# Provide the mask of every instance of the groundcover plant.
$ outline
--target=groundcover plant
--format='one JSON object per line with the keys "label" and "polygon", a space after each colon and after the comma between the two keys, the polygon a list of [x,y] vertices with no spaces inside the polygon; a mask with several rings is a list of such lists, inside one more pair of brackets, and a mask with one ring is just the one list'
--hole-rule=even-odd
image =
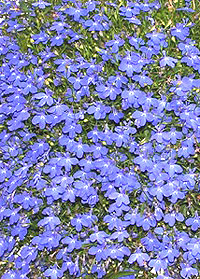
{"label": "groundcover plant", "polygon": [[200,40],[199,1],[178,0],[170,1],[117,1],[35,0],[1,1],[0,6],[0,235],[0,275],[2,279],[83,278],[125,279],[150,278],[163,279],[200,278],[200,188],[199,184],[200,158]]}

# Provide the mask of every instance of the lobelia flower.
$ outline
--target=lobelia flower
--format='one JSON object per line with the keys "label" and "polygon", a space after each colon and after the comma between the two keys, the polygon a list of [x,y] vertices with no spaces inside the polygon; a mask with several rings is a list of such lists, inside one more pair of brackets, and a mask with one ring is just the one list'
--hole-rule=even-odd
{"label": "lobelia flower", "polygon": [[37,249],[35,247],[25,246],[21,249],[20,254],[20,256],[24,259],[25,259],[27,263],[29,263],[35,260],[38,254]]}
{"label": "lobelia flower", "polygon": [[32,35],[33,40],[36,41],[33,43],[38,44],[40,43],[47,44],[48,40],[49,40],[49,36],[43,31],[40,32],[40,33]]}
{"label": "lobelia flower", "polygon": [[175,65],[178,61],[178,59],[168,56],[166,56],[166,52],[164,50],[163,52],[164,56],[160,61],[160,65],[161,67],[165,67],[167,65],[173,68],[175,67]]}
{"label": "lobelia flower", "polygon": [[128,77],[132,77],[133,73],[136,72],[138,73],[141,72],[142,68],[144,65],[141,60],[141,56],[137,53],[133,52],[127,52],[127,55],[123,58],[122,59],[119,66],[119,70],[124,71],[126,71],[126,73]]}
{"label": "lobelia flower", "polygon": [[151,228],[149,227],[155,227],[157,223],[155,218],[153,214],[149,213],[146,213],[146,214],[142,216],[136,220],[136,224],[138,227],[142,226],[143,228],[143,230],[147,231]]}
{"label": "lobelia flower", "polygon": [[89,254],[91,255],[95,255],[95,257],[98,263],[99,262],[103,259],[104,260],[106,260],[107,259],[109,255],[108,251],[109,250],[105,248],[105,245],[101,244],[103,245],[92,246],[88,251]]}
{"label": "lobelia flower", "polygon": [[54,22],[53,22],[51,27],[50,30],[54,30],[57,31],[58,34],[63,31],[66,27],[70,27],[63,21],[56,21]]}
{"label": "lobelia flower", "polygon": [[171,35],[176,37],[181,40],[185,40],[186,38],[189,34],[189,27],[187,27],[183,24],[181,23],[177,23],[175,28],[174,26],[171,30]]}
{"label": "lobelia flower", "polygon": [[119,51],[119,47],[123,46],[125,42],[124,40],[119,37],[121,36],[115,35],[114,36],[114,40],[109,41],[105,43],[106,48],[107,47],[111,47],[111,52],[113,53],[117,53]]}
{"label": "lobelia flower", "polygon": [[104,244],[107,238],[108,238],[108,234],[103,231],[99,231],[97,230],[96,232],[90,235],[90,239],[92,243],[93,242],[97,241],[99,245],[100,244]]}
{"label": "lobelia flower", "polygon": [[65,156],[62,156],[58,157],[58,166],[64,167],[66,171],[70,171],[73,164],[74,165],[78,164],[78,159],[70,156],[71,155],[67,152],[66,151]]}
{"label": "lobelia flower", "polygon": [[163,259],[167,258],[169,262],[173,263],[178,256],[179,258],[180,252],[177,248],[172,247],[172,245],[168,245],[170,246],[165,247],[165,249],[160,252],[159,255],[160,258]]}
{"label": "lobelia flower", "polygon": [[137,248],[136,252],[132,254],[131,255],[128,260],[128,261],[131,265],[133,262],[138,261],[136,262],[140,265],[138,266],[144,266],[144,263],[148,262],[150,259],[149,255],[147,253],[143,253],[140,248]]}
{"label": "lobelia flower", "polygon": [[151,168],[152,170],[153,164],[153,162],[149,159],[147,159],[147,157],[143,155],[141,156],[136,157],[133,161],[134,163],[139,165],[141,170],[142,172],[143,170],[143,172],[147,170],[148,172]]}
{"label": "lobelia flower", "polygon": [[[81,15],[82,16],[86,16],[88,14],[88,10],[84,8],[82,8],[82,3],[78,2],[76,2],[75,5],[75,7],[70,7],[66,9],[65,13],[73,17],[74,20],[80,22]],[[91,9],[91,6],[90,7]]]}
{"label": "lobelia flower", "polygon": [[62,269],[64,271],[68,270],[71,276],[72,275],[77,275],[78,277],[78,273],[80,276],[80,272],[78,262],[78,257],[77,260],[76,259],[75,263],[69,258],[63,262]]}
{"label": "lobelia flower", "polygon": [[104,268],[100,266],[102,265],[96,265],[96,264],[92,266],[92,268],[91,272],[93,273],[97,273],[97,277],[100,278],[102,278],[105,274],[106,276],[106,271],[103,269]]}
{"label": "lobelia flower", "polygon": [[46,229],[54,230],[56,226],[57,226],[61,223],[59,218],[53,215],[51,215],[42,219],[38,222],[38,226],[44,226],[42,227],[46,226]]}
{"label": "lobelia flower", "polygon": [[126,205],[128,205],[130,202],[128,196],[129,195],[124,194],[126,193],[120,192],[120,193],[116,191],[113,191],[109,196],[110,199],[114,199],[116,202],[116,204],[118,207],[122,205],[122,203]]}
{"label": "lobelia flower", "polygon": [[60,234],[59,234],[56,232],[48,231],[48,230],[37,236],[34,236],[31,242],[33,245],[38,245],[38,249],[40,250],[44,250],[42,249],[47,248],[48,250],[52,250],[54,248],[58,247],[60,243],[61,238]]}
{"label": "lobelia flower", "polygon": [[32,6],[37,7],[41,9],[45,9],[46,7],[52,5],[48,2],[46,2],[42,0],[38,0],[37,2],[33,3],[32,2]]}
{"label": "lobelia flower", "polygon": [[51,97],[49,93],[53,93],[49,90],[45,89],[46,92],[44,94],[43,92],[35,94],[33,97],[33,99],[39,99],[40,101],[37,105],[42,107],[43,106],[47,104],[49,106],[50,106],[54,103],[54,99]]}
{"label": "lobelia flower", "polygon": [[172,226],[170,227],[174,226],[174,225],[176,221],[183,222],[184,218],[184,217],[181,213],[177,213],[173,211],[174,212],[168,213],[164,216],[164,222],[169,224],[169,226]]}
{"label": "lobelia flower", "polygon": [[122,261],[124,257],[124,256],[128,256],[130,255],[130,251],[128,247],[119,245],[111,245],[108,249],[108,256],[112,259],[116,259],[120,261]]}
{"label": "lobelia flower", "polygon": [[135,118],[135,124],[137,127],[141,127],[145,125],[147,121],[150,122],[152,122],[154,119],[154,117],[152,113],[147,110],[142,110],[144,111],[135,111],[132,115],[133,118]]}
{"label": "lobelia flower", "polygon": [[192,267],[189,263],[187,264],[181,264],[183,263],[180,264],[182,269],[181,270],[180,275],[184,278],[191,278],[191,276],[198,276],[198,271],[197,269]]}
{"label": "lobelia flower", "polygon": [[134,81],[138,81],[138,83],[139,83],[141,87],[143,87],[147,85],[152,85],[153,83],[152,79],[145,75],[147,73],[145,72],[144,72],[140,75],[136,75],[132,76],[132,78]]}
{"label": "lobelia flower", "polygon": [[105,105],[99,102],[96,102],[96,103],[88,108],[87,111],[88,114],[94,114],[94,116],[96,120],[103,119],[107,116],[105,115],[110,112],[111,108],[109,106],[105,106]]}
{"label": "lobelia flower", "polygon": [[138,108],[139,106],[139,104],[143,104],[145,101],[145,96],[144,92],[136,88],[135,87],[133,84],[130,84],[128,89],[123,90],[122,95],[121,93],[122,98],[127,99],[130,104],[134,106],[134,108]]}
{"label": "lobelia flower", "polygon": [[114,84],[107,83],[107,85],[105,85],[101,84],[96,86],[96,91],[97,91],[99,96],[101,99],[105,99],[105,98],[109,97],[112,101],[116,99],[117,95],[120,95],[121,93],[121,89],[120,89],[116,87],[112,85]]}
{"label": "lobelia flower", "polygon": [[141,239],[142,246],[143,244],[145,248],[148,251],[157,251],[159,248],[161,244],[157,238],[152,233],[148,232],[147,236]]}
{"label": "lobelia flower", "polygon": [[71,221],[71,225],[75,227],[78,232],[80,232],[81,231],[83,226],[88,227],[91,225],[89,223],[86,215],[77,214],[76,217],[74,217]]}
{"label": "lobelia flower", "polygon": [[66,37],[62,34],[57,34],[57,35],[51,38],[51,46],[60,46],[64,43],[64,39]]}
{"label": "lobelia flower", "polygon": [[167,268],[167,261],[159,258],[159,257],[156,259],[151,259],[148,264],[150,267],[154,268],[157,273],[162,269],[166,270]]}
{"label": "lobelia flower", "polygon": [[170,177],[173,177],[175,173],[181,173],[183,172],[183,168],[179,165],[174,163],[176,162],[172,160],[170,162],[166,163],[164,167],[165,171],[169,174]]}
{"label": "lobelia flower", "polygon": [[165,41],[166,35],[162,33],[156,32],[154,30],[154,32],[146,34],[146,37],[149,38],[148,45],[153,47],[153,48],[157,50],[161,48],[162,47],[167,47],[168,45],[169,44]]}
{"label": "lobelia flower", "polygon": [[118,230],[117,228],[117,231],[111,234],[110,239],[114,239],[116,240],[117,238],[118,242],[122,242],[127,238],[130,236],[126,229],[122,227],[121,226]]}
{"label": "lobelia flower", "polygon": [[187,226],[191,226],[191,228],[193,231],[197,231],[200,226],[200,217],[199,217],[197,212],[195,212],[195,216],[193,217],[188,218],[185,222]]}
{"label": "lobelia flower", "polygon": [[107,223],[108,223],[108,228],[109,230],[113,230],[115,228],[119,229],[122,225],[123,227],[123,221],[113,214],[114,215],[106,215],[103,219],[104,222]]}
{"label": "lobelia flower", "polygon": [[45,276],[50,277],[52,278],[50,279],[54,279],[61,278],[63,276],[63,272],[62,269],[58,269],[56,263],[55,265],[47,269],[44,273]]}
{"label": "lobelia flower", "polygon": [[82,246],[82,242],[80,240],[79,241],[77,237],[71,236],[66,236],[66,237],[62,239],[62,243],[65,244],[67,244],[68,245],[67,250],[67,252],[71,252],[75,249],[80,249]]}
{"label": "lobelia flower", "polygon": [[38,124],[40,128],[40,129],[44,129],[47,123],[48,123],[47,120],[47,115],[43,113],[39,113],[33,117],[32,122],[35,126],[36,125]]}
{"label": "lobelia flower", "polygon": [[90,152],[94,153],[93,154],[93,158],[96,159],[106,155],[108,153],[108,149],[104,146],[101,144],[98,144],[90,146]]}

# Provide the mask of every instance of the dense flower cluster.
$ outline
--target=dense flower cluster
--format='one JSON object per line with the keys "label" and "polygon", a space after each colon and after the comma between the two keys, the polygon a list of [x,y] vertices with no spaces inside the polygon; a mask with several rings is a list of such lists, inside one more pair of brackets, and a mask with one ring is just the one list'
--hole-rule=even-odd
{"label": "dense flower cluster", "polygon": [[163,7],[158,1],[121,1],[117,2],[64,0],[60,1],[21,1],[0,1],[1,22],[0,27],[0,219],[0,255],[1,259],[0,274],[2,279],[51,278],[101,278],[108,274],[108,279],[117,274],[118,278],[154,278],[159,279],[198,278],[200,254],[199,176],[200,164],[199,156],[200,136],[200,50],[190,34],[194,25],[186,14],[195,12],[188,1],[173,12],[182,17],[174,26],[157,27],[156,16]]}

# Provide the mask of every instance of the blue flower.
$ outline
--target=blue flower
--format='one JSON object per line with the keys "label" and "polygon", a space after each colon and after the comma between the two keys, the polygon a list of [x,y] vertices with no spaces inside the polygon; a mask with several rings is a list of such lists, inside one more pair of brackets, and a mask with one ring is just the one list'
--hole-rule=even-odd
{"label": "blue flower", "polygon": [[200,242],[198,238],[192,238],[189,242],[189,239],[187,243],[185,246],[187,249],[188,250],[191,252],[192,256],[197,257],[197,255],[199,255]]}
{"label": "blue flower", "polygon": [[75,262],[75,263],[70,259],[72,258],[69,258],[63,262],[62,269],[64,271],[68,270],[71,276],[72,275],[78,275],[78,274],[80,275],[79,265],[78,261],[78,257]]}
{"label": "blue flower", "polygon": [[13,278],[16,279],[18,277],[19,279],[19,275],[21,277],[18,271],[15,271],[10,269],[10,270],[5,272],[2,276],[2,279],[9,279]]}
{"label": "blue flower", "polygon": [[140,20],[135,16],[131,16],[133,17],[129,17],[123,18],[128,21],[129,21],[129,22],[134,24],[137,25],[141,25],[142,24]]}
{"label": "blue flower", "polygon": [[136,165],[137,163],[140,167],[141,171],[143,171],[143,172],[147,170],[147,171],[151,170],[153,166],[153,162],[149,159],[148,159],[143,155],[139,156],[138,156],[133,160]]}
{"label": "blue flower", "polygon": [[92,18],[94,19],[89,19],[84,22],[85,29],[86,28],[90,28],[87,30],[92,31],[101,31],[105,30],[105,29],[101,21],[101,18],[98,17],[98,15],[96,15]]}
{"label": "blue flower", "polygon": [[47,115],[46,115],[43,113],[39,113],[33,117],[32,122],[35,126],[36,125],[38,124],[40,128],[40,129],[44,129],[46,125],[47,121]]}
{"label": "blue flower", "polygon": [[156,272],[158,272],[162,269],[165,269],[163,270],[167,269],[167,261],[165,260],[163,260],[159,258],[155,259],[151,259],[148,264],[149,266],[154,268]]}
{"label": "blue flower", "polygon": [[46,2],[42,0],[38,0],[37,2],[31,4],[33,5],[31,6],[38,7],[41,9],[47,8],[45,7],[52,5],[48,2]]}
{"label": "blue flower", "polygon": [[64,37],[65,39],[64,35],[60,34],[57,34],[57,35],[51,38],[51,46],[61,46],[64,42]]}
{"label": "blue flower", "polygon": [[182,264],[181,262],[181,269],[182,267],[180,274],[183,278],[190,278],[192,276],[198,276],[198,271],[195,267],[194,269],[190,264]]}
{"label": "blue flower", "polygon": [[159,253],[159,257],[162,259],[163,259],[167,258],[169,261],[169,262],[173,263],[175,259],[175,258],[179,257],[180,253],[180,251],[179,250],[175,248],[170,245],[167,247]]}
{"label": "blue flower", "polygon": [[96,103],[88,108],[87,111],[88,114],[94,114],[94,116],[96,120],[103,119],[105,118],[107,113],[109,113],[111,109],[109,108],[111,107],[106,106],[99,102]]}
{"label": "blue flower", "polygon": [[119,51],[119,47],[123,46],[125,42],[125,41],[118,36],[116,35],[114,35],[115,39],[107,42],[105,44],[106,47],[111,47],[112,51],[110,52],[114,53],[117,53]]}
{"label": "blue flower", "polygon": [[166,56],[164,53],[164,57],[160,60],[160,65],[161,67],[165,67],[167,65],[173,68],[175,67],[175,65],[178,61],[177,59],[169,56]]}
{"label": "blue flower", "polygon": [[147,251],[156,251],[160,246],[161,245],[158,239],[153,234],[149,232],[146,237],[142,238],[141,239],[142,246],[143,244],[144,246],[145,247]]}
{"label": "blue flower", "polygon": [[57,32],[58,33],[62,31],[67,27],[69,26],[63,21],[56,21],[54,22],[53,22],[51,27],[50,30],[56,30]]}
{"label": "blue flower", "polygon": [[95,255],[95,257],[98,263],[99,262],[103,259],[104,260],[106,260],[107,259],[109,255],[108,250],[108,248],[107,250],[103,244],[101,245],[93,246],[89,249],[88,253],[91,255]]}
{"label": "blue flower", "polygon": [[136,110],[138,111],[135,111],[132,115],[132,117],[136,119],[135,122],[135,124],[138,128],[144,126],[148,120],[149,123],[150,121],[151,123],[154,119],[154,117],[152,113],[145,110],[143,111]]}
{"label": "blue flower", "polygon": [[117,71],[115,76],[109,76],[108,81],[109,83],[114,84],[117,88],[121,88],[123,84],[127,84],[128,83],[128,79],[123,75],[119,72],[118,73]]}
{"label": "blue flower", "polygon": [[197,213],[198,212],[196,212],[194,217],[192,217],[188,218],[185,222],[187,226],[191,226],[191,228],[193,231],[197,231],[200,226],[200,218]]}
{"label": "blue flower", "polygon": [[105,274],[106,276],[106,273],[102,266],[100,265],[96,265],[96,264],[92,266],[92,268],[91,272],[93,273],[97,273],[97,277],[100,278],[102,278]]}
{"label": "blue flower", "polygon": [[41,43],[46,44],[48,42],[49,38],[49,36],[44,32],[42,31],[38,34],[36,34],[32,35],[32,38],[36,41],[33,43],[37,44]]}
{"label": "blue flower", "polygon": [[60,233],[59,235],[57,232],[47,231],[45,231],[45,232],[41,234],[38,236],[34,236],[32,240],[31,241],[33,245],[38,245],[38,249],[41,250],[42,250],[46,247],[48,250],[52,250],[54,248],[58,247],[61,239]]}
{"label": "blue flower", "polygon": [[136,261],[138,261],[136,262],[140,265],[138,266],[144,266],[144,263],[148,262],[150,260],[150,256],[146,253],[142,253],[140,248],[138,248],[135,253],[131,254],[131,255],[128,260],[129,263],[131,264]]}
{"label": "blue flower", "polygon": [[20,256],[24,259],[25,259],[27,263],[29,263],[35,260],[38,254],[37,248],[28,246],[24,246],[20,252]]}
{"label": "blue flower", "polygon": [[46,104],[50,106],[52,105],[54,101],[52,97],[49,95],[47,94],[50,93],[49,90],[45,90],[46,92],[47,93],[43,93],[43,92],[35,94],[33,98],[35,99],[39,99],[40,101],[37,105],[42,107],[42,106],[46,105]]}
{"label": "blue flower", "polygon": [[143,39],[136,37],[129,37],[129,43],[133,46],[138,50],[140,47],[140,45],[144,45],[145,43]]}
{"label": "blue flower", "polygon": [[164,167],[165,171],[169,174],[170,177],[173,177],[175,173],[182,173],[183,171],[183,169],[180,165],[176,164],[174,163],[176,162],[169,162],[167,163],[166,163]]}
{"label": "blue flower", "polygon": [[165,34],[154,31],[155,32],[149,33],[148,34],[147,32],[146,37],[149,38],[148,45],[153,47],[154,49],[158,50],[162,47],[167,47],[168,45],[168,44],[165,40],[166,36]]}
{"label": "blue flower", "polygon": [[141,59],[140,55],[138,53],[132,52],[128,52],[126,56],[123,58],[122,59],[119,66],[119,70],[124,71],[125,71],[128,77],[132,77],[133,73],[135,72],[139,73],[144,65],[143,61]]}
{"label": "blue flower", "polygon": [[128,247],[124,246],[115,245],[111,245],[108,249],[108,256],[112,259],[116,259],[120,261],[122,261],[124,257],[124,256],[128,256],[130,255],[130,251]]}
{"label": "blue flower", "polygon": [[106,155],[108,153],[108,149],[104,146],[100,144],[98,144],[90,146],[90,152],[94,153],[93,154],[93,158],[95,158],[96,159]]}
{"label": "blue flower", "polygon": [[139,81],[137,82],[139,83],[141,87],[143,87],[147,85],[152,85],[153,83],[152,79],[145,75],[145,71],[143,74],[139,75],[135,75],[131,78],[135,81]]}
{"label": "blue flower", "polygon": [[125,239],[129,237],[130,236],[126,229],[121,227],[120,229],[119,229],[115,232],[111,234],[110,239],[117,239],[118,241],[119,242],[123,242],[124,240]]}
{"label": "blue flower", "polygon": [[47,229],[54,230],[56,226],[57,226],[61,223],[59,218],[53,215],[46,217],[42,219],[38,222],[38,226],[44,226],[42,227],[46,226]]}
{"label": "blue flower", "polygon": [[77,214],[76,217],[75,216],[72,220],[71,218],[71,225],[75,227],[78,232],[80,232],[81,231],[83,226],[88,227],[90,226],[90,224],[89,220],[88,220],[86,215]]}
{"label": "blue flower", "polygon": [[112,215],[106,215],[103,219],[104,222],[107,223],[108,223],[108,228],[109,230],[113,230],[115,228],[119,229],[122,225],[123,227],[123,223],[122,220],[117,217],[118,216]]}
{"label": "blue flower", "polygon": [[132,105],[136,108],[140,107],[139,106],[139,104],[143,104],[145,101],[145,93],[144,95],[143,91],[139,90],[140,89],[135,88],[135,86],[131,84],[130,86],[129,84],[129,89],[127,89],[123,90],[122,95],[121,93],[122,98],[127,99],[130,104],[134,104]]}
{"label": "blue flower", "polygon": [[[82,3],[80,2],[76,2],[75,5],[75,7],[71,7],[67,8],[65,12],[67,12],[65,13],[73,17],[74,20],[79,22],[80,21],[80,17],[82,16],[86,16],[88,14],[88,10],[83,8],[82,7]],[[91,5],[90,6],[91,8]]]}
{"label": "blue flower", "polygon": [[108,234],[103,231],[96,231],[96,232],[90,235],[90,238],[91,242],[95,242],[96,241],[100,244],[104,244],[106,240],[107,237],[108,239]]}
{"label": "blue flower", "polygon": [[71,236],[66,236],[66,237],[62,239],[62,242],[63,244],[67,244],[68,245],[67,250],[67,252],[71,252],[75,249],[80,249],[82,245],[82,242],[77,239],[77,237]]}
{"label": "blue flower", "polygon": [[0,240],[0,256],[2,257],[7,250],[8,250],[8,241],[4,238],[1,237]]}
{"label": "blue flower", "polygon": [[[118,278],[121,279],[135,279],[135,275],[133,274],[131,275],[126,275]],[[128,270],[127,270],[124,272],[133,272]]]}
{"label": "blue flower", "polygon": [[189,34],[189,27],[186,27],[184,24],[178,23],[177,22],[176,27],[172,28],[171,31],[172,36],[174,36],[181,40],[185,40],[186,38]]}
{"label": "blue flower", "polygon": [[164,222],[169,224],[169,226],[172,226],[170,227],[174,226],[175,222],[178,221],[182,222],[184,220],[184,216],[180,213],[177,213],[173,211],[174,212],[168,213],[166,214],[164,218]]}
{"label": "blue flower", "polygon": [[73,157],[71,157],[69,153],[65,153],[65,156],[62,156],[58,157],[58,166],[64,167],[66,171],[70,171],[73,164],[74,165],[78,164],[78,159]]}
{"label": "blue flower", "polygon": [[116,191],[113,191],[109,196],[110,199],[114,199],[116,202],[116,204],[119,208],[122,204],[122,203],[126,205],[128,205],[130,202],[128,197],[129,196],[122,192],[121,193]]}
{"label": "blue flower", "polygon": [[117,95],[120,95],[121,93],[121,89],[120,89],[116,87],[111,84],[107,83],[109,84],[107,85],[106,86],[102,84],[97,86],[96,87],[96,91],[97,91],[99,96],[101,99],[105,99],[105,98],[109,97],[112,101],[116,99]]}
{"label": "blue flower", "polygon": [[50,279],[54,279],[61,278],[63,276],[63,272],[61,268],[61,270],[57,268],[56,263],[55,265],[47,269],[44,273],[45,276],[50,277],[52,278]]}
{"label": "blue flower", "polygon": [[[58,200],[58,199],[62,197],[60,196],[64,193],[65,189],[64,187],[60,186],[50,185],[54,187],[51,187],[47,188],[44,192],[45,196],[52,198],[54,200]],[[50,198],[49,200],[51,200]]]}

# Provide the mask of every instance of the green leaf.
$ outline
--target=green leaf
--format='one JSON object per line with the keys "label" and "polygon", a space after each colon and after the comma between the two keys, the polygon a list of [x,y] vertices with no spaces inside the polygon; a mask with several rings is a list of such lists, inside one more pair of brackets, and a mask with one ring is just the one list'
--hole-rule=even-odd
{"label": "green leaf", "polygon": [[25,12],[29,12],[30,10],[27,4],[28,3],[25,3],[24,1],[19,3],[20,7],[21,10]]}
{"label": "green leaf", "polygon": [[109,274],[104,277],[104,279],[114,279],[127,276],[129,275],[133,275],[135,273],[131,271],[121,271],[123,272],[113,273]]}

